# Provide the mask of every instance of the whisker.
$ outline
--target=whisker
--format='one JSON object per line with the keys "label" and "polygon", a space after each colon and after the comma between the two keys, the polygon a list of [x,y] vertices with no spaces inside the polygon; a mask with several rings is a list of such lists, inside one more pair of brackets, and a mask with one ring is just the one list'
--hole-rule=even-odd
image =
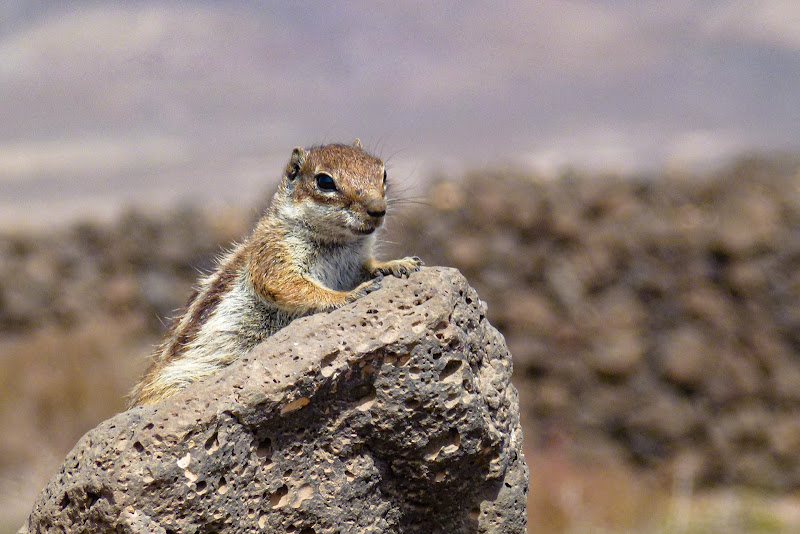
{"label": "whisker", "polygon": [[[404,152],[408,150],[407,148],[402,148],[396,150],[386,158],[384,160],[385,163],[389,163],[395,156]],[[416,166],[415,169],[416,171]]]}
{"label": "whisker", "polygon": [[387,203],[400,203],[417,202],[429,200],[428,199],[427,195],[396,195],[387,195],[386,198]]}
{"label": "whisker", "polygon": [[373,154],[377,154],[380,158],[380,154],[382,150],[382,146],[384,141],[384,139],[382,135],[381,137],[379,137],[374,147],[370,147],[369,152]]}
{"label": "whisker", "polygon": [[431,206],[431,202],[425,200],[419,199],[387,199],[387,205],[391,206],[396,205],[408,205]]}

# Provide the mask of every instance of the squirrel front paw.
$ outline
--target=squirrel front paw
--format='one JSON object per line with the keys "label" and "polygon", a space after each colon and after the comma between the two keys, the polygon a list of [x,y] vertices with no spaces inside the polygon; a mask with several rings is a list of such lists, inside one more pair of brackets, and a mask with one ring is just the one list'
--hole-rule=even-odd
{"label": "squirrel front paw", "polygon": [[380,289],[383,281],[383,275],[379,274],[376,278],[364,282],[349,292],[345,298],[346,303],[350,303],[356,300]]}
{"label": "squirrel front paw", "polygon": [[402,259],[376,263],[370,273],[374,276],[391,275],[400,278],[406,278],[412,273],[418,271],[423,264],[422,260],[418,256],[408,257]]}

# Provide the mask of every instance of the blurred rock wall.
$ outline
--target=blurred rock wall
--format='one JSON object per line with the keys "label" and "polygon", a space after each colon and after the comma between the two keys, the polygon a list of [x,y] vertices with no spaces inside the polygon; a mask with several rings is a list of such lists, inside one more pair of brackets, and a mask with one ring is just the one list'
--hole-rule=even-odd
{"label": "blurred rock wall", "polygon": [[[800,176],[792,164],[749,159],[706,178],[680,175],[639,178],[585,177],[569,174],[550,182],[511,172],[478,172],[456,181],[435,180],[421,204],[394,205],[383,255],[418,254],[429,264],[458,266],[489,306],[489,319],[505,336],[515,360],[515,380],[520,390],[527,440],[542,445],[557,435],[577,457],[623,459],[657,472],[711,484],[742,483],[779,489],[800,488]],[[110,226],[83,224],[41,236],[8,235],[0,239],[0,334],[20,338],[48,325],[67,330],[96,315],[110,316],[116,321],[143,320],[154,337],[165,328],[160,320],[182,305],[199,273],[223,247],[247,232],[248,217],[208,216],[197,210],[183,210],[160,219],[131,214]]]}
{"label": "blurred rock wall", "polygon": [[227,214],[223,217],[212,217],[197,209],[185,208],[161,217],[149,217],[134,212],[128,213],[111,225],[101,225],[85,222],[46,234],[36,235],[8,233],[0,237],[0,287],[0,335],[20,335],[51,326],[70,328],[99,315],[124,319],[131,315],[146,317],[153,332],[162,332],[164,321],[183,305],[200,273],[213,268],[214,260],[232,240],[240,238],[247,230],[245,219]]}

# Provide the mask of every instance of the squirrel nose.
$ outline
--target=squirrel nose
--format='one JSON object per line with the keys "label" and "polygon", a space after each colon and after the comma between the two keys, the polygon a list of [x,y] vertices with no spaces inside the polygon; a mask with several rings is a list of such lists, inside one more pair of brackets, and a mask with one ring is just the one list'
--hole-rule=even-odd
{"label": "squirrel nose", "polygon": [[386,204],[385,200],[380,198],[376,198],[371,200],[366,203],[365,207],[368,215],[372,217],[379,218],[383,217],[386,212]]}

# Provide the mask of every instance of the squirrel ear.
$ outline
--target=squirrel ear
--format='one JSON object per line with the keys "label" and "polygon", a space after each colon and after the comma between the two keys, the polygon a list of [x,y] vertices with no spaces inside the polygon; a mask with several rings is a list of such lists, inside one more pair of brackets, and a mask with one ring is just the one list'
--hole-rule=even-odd
{"label": "squirrel ear", "polygon": [[286,177],[292,182],[298,175],[308,153],[301,147],[297,147],[293,149],[289,164],[287,165],[286,172]]}
{"label": "squirrel ear", "polygon": [[352,146],[360,150],[364,150],[364,148],[359,138],[355,138],[352,144]]}

